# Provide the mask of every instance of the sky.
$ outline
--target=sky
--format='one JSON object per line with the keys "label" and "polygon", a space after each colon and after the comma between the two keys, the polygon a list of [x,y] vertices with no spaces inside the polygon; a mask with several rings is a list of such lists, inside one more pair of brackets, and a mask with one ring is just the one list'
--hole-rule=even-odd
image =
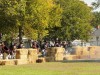
{"label": "sky", "polygon": [[[97,1],[95,0],[83,0],[84,2],[90,6],[91,6],[91,3]],[[93,11],[100,11],[100,7],[97,9]]]}
{"label": "sky", "polygon": [[91,5],[91,3],[96,1],[94,0],[84,0],[84,2],[88,4],[90,7]]}

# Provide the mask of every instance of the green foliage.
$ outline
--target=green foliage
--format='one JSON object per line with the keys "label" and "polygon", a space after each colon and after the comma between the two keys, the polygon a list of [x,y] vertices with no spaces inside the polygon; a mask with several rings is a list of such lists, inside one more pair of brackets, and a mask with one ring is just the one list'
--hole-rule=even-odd
{"label": "green foliage", "polygon": [[[48,1],[40,0],[34,0],[33,2],[33,0],[27,3],[29,5],[26,7],[30,9],[28,10],[27,11],[27,15],[31,17],[31,20],[30,18],[28,19],[27,17],[28,21],[33,29],[37,31],[36,34],[37,32],[37,38],[40,34],[42,38],[42,34],[45,33],[45,27],[46,29],[48,27],[49,15],[50,8],[48,4]],[[50,1],[51,0],[49,0],[49,1]],[[45,34],[45,35],[46,35],[47,34]],[[40,38],[40,37],[39,36],[39,38]]]}
{"label": "green foliage", "polygon": [[94,17],[92,21],[91,22],[92,26],[96,28],[98,27],[99,24],[100,26],[100,12],[94,12],[93,15],[94,13]]}
{"label": "green foliage", "polygon": [[17,31],[14,33],[18,33],[18,28],[21,26],[24,32],[25,36],[30,37],[28,38],[36,39],[40,38],[41,39],[48,34],[48,32],[47,28],[57,26],[61,25],[60,24],[60,17],[62,16],[58,14],[61,14],[61,10],[59,5],[56,5],[55,1],[53,0],[1,0],[0,3],[1,8],[0,9],[1,16],[0,17],[1,22],[0,23],[0,31],[5,34],[6,34],[11,31]]}
{"label": "green foliage", "polygon": [[[58,31],[56,32],[58,32],[58,36],[55,37],[57,37],[69,40],[80,39],[84,40],[88,40],[89,38],[89,37],[91,30],[92,26],[90,24],[91,18],[92,20],[92,15],[91,8],[89,7],[85,4],[84,3],[84,2],[77,0],[66,0],[68,1],[64,0],[60,0],[59,3],[60,1],[61,6],[63,9],[63,11],[61,23],[61,27],[57,29],[58,28],[54,29],[54,32]],[[56,36],[56,33],[55,34]]]}
{"label": "green foliage", "polygon": [[[5,0],[1,0],[0,3],[0,32],[7,33],[10,31],[8,30],[13,31],[13,28],[15,28],[14,24],[15,26],[15,22],[14,18],[11,17],[13,16],[9,16],[11,12],[13,13],[14,12],[11,5],[10,6],[10,2],[7,0],[3,1]],[[9,12],[8,13],[8,11],[9,11]]]}
{"label": "green foliage", "polygon": [[94,9],[96,9],[100,7],[100,3],[99,0],[95,0],[95,2],[92,2],[92,5]]}
{"label": "green foliage", "polygon": [[[55,62],[41,63],[37,64],[39,63],[34,64],[36,63],[32,64],[24,65],[8,66],[0,66],[0,74],[3,75],[7,75],[5,74],[10,75],[100,75],[100,63],[98,62],[68,62],[64,61],[66,62]],[[95,65],[95,69],[94,67]]]}
{"label": "green foliage", "polygon": [[60,27],[61,26],[61,22],[62,14],[63,11],[60,5],[60,3],[59,3],[55,0],[54,0],[55,4],[54,5],[49,13],[50,17],[49,24],[49,28]]}
{"label": "green foliage", "polygon": [[31,1],[27,3],[27,8],[28,8],[27,12],[27,16],[31,16],[28,18],[27,17],[27,22],[30,22],[27,24],[30,24],[35,31],[38,31],[34,33],[38,34],[35,36],[39,38],[38,39],[42,40],[42,38],[46,36],[47,34],[48,36],[48,29],[52,28],[53,27],[61,25],[60,24],[60,22],[62,10],[58,4],[55,4],[57,3],[53,0],[33,0],[35,1],[31,0],[29,0]]}
{"label": "green foliage", "polygon": [[[87,6],[84,2],[77,0],[0,0],[0,32],[4,33],[5,34],[11,34],[9,35],[10,37],[12,33],[9,32],[13,32],[13,34],[14,34],[18,33],[18,29],[21,27],[23,31],[25,36],[29,38],[35,39],[35,40],[39,39],[42,40],[45,36],[49,36],[51,38],[55,38],[57,37],[63,39],[72,40],[77,39],[88,40],[91,31],[91,27],[90,22],[92,18],[92,15],[91,8]],[[22,33],[21,29],[19,33]]]}

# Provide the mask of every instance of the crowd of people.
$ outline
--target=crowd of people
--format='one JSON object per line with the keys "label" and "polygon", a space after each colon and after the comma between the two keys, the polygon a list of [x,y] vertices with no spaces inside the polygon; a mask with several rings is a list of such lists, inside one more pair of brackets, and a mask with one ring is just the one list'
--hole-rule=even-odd
{"label": "crowd of people", "polygon": [[[31,42],[31,48],[36,49],[37,49],[37,53],[41,53],[43,57],[47,55],[46,54],[47,50],[46,49],[50,47],[61,47],[65,48],[65,51],[67,49],[68,45],[69,44],[65,41],[62,42],[57,40],[57,41],[52,42],[54,41],[45,41],[41,43],[39,41],[35,41]],[[19,45],[16,43],[12,44],[12,42],[9,46],[9,47],[4,44],[6,43],[2,42],[0,45],[0,59],[13,59],[15,58],[16,50],[17,49],[25,47],[23,45],[23,43],[20,43]],[[4,58],[4,54],[5,52],[8,56],[5,58]]]}
{"label": "crowd of people", "polygon": [[[3,41],[0,45],[0,58],[3,59],[14,59],[15,58],[16,48],[16,44],[12,45],[12,44],[8,47],[6,46],[4,42]],[[4,54],[8,55],[7,56],[6,58]]]}
{"label": "crowd of people", "polygon": [[42,54],[42,56],[46,56],[46,55],[47,50],[46,49],[50,47],[62,47],[66,49],[64,50],[67,50],[68,44],[66,41],[61,42],[63,41],[53,41],[55,42],[51,41],[46,41],[41,43],[41,45],[38,41],[34,41],[32,44],[32,48],[37,49],[39,53],[40,51]]}

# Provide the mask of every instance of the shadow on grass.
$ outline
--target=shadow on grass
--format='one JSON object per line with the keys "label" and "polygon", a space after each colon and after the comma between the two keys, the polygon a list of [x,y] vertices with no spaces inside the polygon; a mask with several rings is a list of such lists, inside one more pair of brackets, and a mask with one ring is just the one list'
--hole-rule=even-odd
{"label": "shadow on grass", "polygon": [[56,61],[54,62],[59,62],[66,63],[70,63],[68,62],[75,63],[75,62],[77,63],[80,62],[78,63],[83,62],[99,62],[100,64],[100,59],[93,59],[95,60],[87,59],[89,60],[83,59],[85,60],[81,59],[79,60],[68,60]]}

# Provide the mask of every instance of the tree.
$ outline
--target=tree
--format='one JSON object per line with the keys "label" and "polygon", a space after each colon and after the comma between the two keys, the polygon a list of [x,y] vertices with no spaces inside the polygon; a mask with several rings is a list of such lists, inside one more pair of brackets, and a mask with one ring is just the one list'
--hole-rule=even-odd
{"label": "tree", "polygon": [[100,12],[93,12],[94,16],[94,17],[91,22],[92,26],[95,28],[99,27],[97,26],[100,25]]}
{"label": "tree", "polygon": [[[97,26],[100,25],[100,12],[98,11],[94,11],[96,12],[93,12],[94,17],[91,22],[92,26],[95,28],[99,27]],[[100,1],[98,0],[96,0],[96,1],[92,3],[92,5],[94,9],[94,10],[99,8],[100,6]]]}
{"label": "tree", "polygon": [[14,13],[13,9],[11,8],[12,6],[8,3],[11,3],[7,1],[9,0],[2,1],[4,0],[1,0],[0,3],[0,32],[8,33],[9,29],[11,31],[13,31],[13,29],[15,26],[15,19],[11,17],[13,16],[9,16],[11,13],[7,11],[12,11],[10,12]]}
{"label": "tree", "polygon": [[[13,32],[15,30],[17,34],[19,30],[19,42],[22,42],[22,36],[23,34],[21,33],[24,33],[25,36],[33,39],[41,39],[45,36],[46,36],[48,32],[48,28],[51,28],[55,26],[58,26],[60,21],[59,19],[60,19],[61,12],[57,12],[60,11],[61,11],[61,9],[59,5],[56,5],[56,4],[55,0],[1,0],[0,3],[1,7],[0,9],[0,13],[2,13],[2,16],[0,16],[1,21],[2,20],[0,25],[1,29],[0,27],[1,32],[3,32],[5,34],[9,32]],[[6,30],[8,31],[3,31]],[[58,6],[58,10],[57,8]]]}
{"label": "tree", "polygon": [[96,9],[100,7],[100,1],[99,0],[95,0],[95,2],[92,2],[93,8]]}
{"label": "tree", "polygon": [[62,10],[59,5],[58,3],[57,5],[55,0],[33,0],[35,1],[31,0],[32,1],[28,2],[28,6],[29,10],[28,9],[29,16],[32,15],[31,17],[33,18],[29,20],[29,22],[32,26],[33,30],[34,28],[36,35],[37,33],[38,40],[42,40],[47,34],[48,36],[48,33],[51,27],[52,28],[56,26],[59,26],[60,24],[60,22]]}
{"label": "tree", "polygon": [[16,10],[12,7],[15,7],[16,3],[15,0],[13,0],[13,4],[11,1],[12,0],[7,0],[3,1],[5,0],[0,0],[0,32],[3,34],[8,34],[7,39],[9,36],[9,39],[13,39],[11,38],[16,35],[17,30],[15,29],[17,29],[16,22],[14,14],[16,14],[15,11]]}
{"label": "tree", "polygon": [[57,37],[61,38],[67,40],[65,39],[69,40],[80,39],[84,40],[88,40],[89,38],[89,37],[91,30],[92,26],[90,24],[91,18],[92,20],[92,15],[91,8],[89,7],[85,4],[84,3],[84,2],[77,0],[66,0],[68,1],[64,0],[59,0],[59,4],[60,2],[62,9],[63,7],[63,11],[61,23],[61,27],[56,28],[56,31],[54,28],[53,32],[56,32],[57,30],[58,34],[56,33],[54,33],[58,35]]}
{"label": "tree", "polygon": [[48,29],[49,33],[45,38],[50,39],[55,39],[55,38],[59,37],[60,33],[59,35],[59,29],[57,29],[61,27],[61,22],[63,10],[59,2],[59,0],[54,0],[55,4],[55,5],[50,12],[50,18],[49,25]]}

